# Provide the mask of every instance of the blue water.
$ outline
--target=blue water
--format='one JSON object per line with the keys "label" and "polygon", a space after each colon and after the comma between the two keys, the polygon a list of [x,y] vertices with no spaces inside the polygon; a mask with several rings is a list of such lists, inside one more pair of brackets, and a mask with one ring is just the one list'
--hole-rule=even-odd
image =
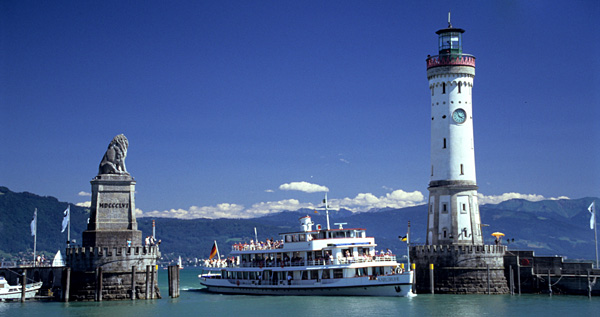
{"label": "blue water", "polygon": [[523,295],[519,296],[501,295],[439,295],[421,294],[412,298],[359,297],[265,296],[226,295],[211,294],[200,291],[197,276],[200,271],[187,268],[181,271],[181,297],[174,299],[168,298],[166,278],[167,274],[164,270],[159,272],[159,284],[163,299],[148,301],[143,300],[107,302],[41,302],[37,301],[0,303],[0,316],[97,316],[110,317],[131,316],[135,317],[156,316],[220,316],[224,317],[257,316],[307,317],[332,316],[471,316],[576,316],[586,317],[600,315],[600,297],[573,296]]}

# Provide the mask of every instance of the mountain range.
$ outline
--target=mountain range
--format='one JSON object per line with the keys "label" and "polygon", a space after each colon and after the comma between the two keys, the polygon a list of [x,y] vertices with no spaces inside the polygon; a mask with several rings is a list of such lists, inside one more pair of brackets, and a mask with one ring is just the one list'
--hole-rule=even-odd
{"label": "mountain range", "polygon": [[[504,242],[510,249],[533,250],[539,255],[561,255],[571,259],[595,259],[594,231],[590,229],[590,214],[587,209],[591,202],[599,198],[588,197],[579,199],[549,200],[534,202],[517,199],[506,201],[496,205],[490,204],[480,206],[485,243],[494,244],[494,237],[490,234],[498,231],[505,234]],[[185,258],[206,258],[215,240],[222,255],[228,254],[229,246],[235,242],[248,242],[255,237],[255,227],[260,241],[269,238],[279,239],[279,233],[300,230],[298,218],[309,214],[315,223],[326,227],[326,218],[323,211],[302,209],[295,211],[287,211],[251,219],[203,219],[185,220],[169,218],[155,218],[157,239],[161,239],[161,250],[166,260],[181,256]],[[29,258],[33,250],[33,238],[29,229],[35,208],[38,210],[37,250],[49,256],[66,247],[67,233],[60,233],[64,210],[71,205],[71,238],[81,242],[81,233],[86,229],[90,210],[47,196],[40,196],[27,192],[17,193],[0,186],[0,259]],[[411,244],[425,244],[427,205],[420,205],[400,209],[384,208],[361,213],[353,213],[347,210],[330,211],[331,228],[336,228],[340,222],[347,228],[366,228],[368,236],[374,236],[379,249],[391,248],[396,254],[406,254],[406,244],[397,238],[406,235],[408,222],[410,220]],[[152,234],[152,218],[137,218],[139,228],[144,237]]]}

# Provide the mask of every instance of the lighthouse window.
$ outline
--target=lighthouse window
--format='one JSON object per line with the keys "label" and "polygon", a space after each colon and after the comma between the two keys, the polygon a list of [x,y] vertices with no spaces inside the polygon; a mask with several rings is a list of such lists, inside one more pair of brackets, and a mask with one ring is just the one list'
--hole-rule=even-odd
{"label": "lighthouse window", "polygon": [[431,95],[434,96],[434,87],[432,87],[431,90]]}
{"label": "lighthouse window", "polygon": [[442,206],[442,212],[446,213],[448,212],[447,207],[447,203],[443,203]]}
{"label": "lighthouse window", "polygon": [[462,82],[459,82],[458,85],[458,92],[460,95],[461,92]]}
{"label": "lighthouse window", "polygon": [[460,175],[464,175],[464,168],[463,164],[460,164]]}
{"label": "lighthouse window", "polygon": [[443,91],[442,89],[442,94],[445,94],[446,92],[446,86],[444,82],[442,85]]}
{"label": "lighthouse window", "polygon": [[444,138],[443,141],[443,148],[446,148],[446,138]]}

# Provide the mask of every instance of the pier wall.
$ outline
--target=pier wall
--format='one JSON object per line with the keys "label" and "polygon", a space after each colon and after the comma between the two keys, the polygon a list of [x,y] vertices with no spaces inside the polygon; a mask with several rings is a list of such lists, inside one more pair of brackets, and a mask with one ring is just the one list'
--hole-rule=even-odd
{"label": "pier wall", "polygon": [[515,292],[519,292],[519,286],[521,293],[548,293],[561,294],[600,295],[600,269],[593,267],[593,261],[567,261],[561,256],[536,256],[533,250],[508,250],[504,256],[506,277],[510,277],[509,270],[513,269],[513,282],[515,286]]}
{"label": "pier wall", "polygon": [[[135,279],[133,295],[135,299],[145,299],[160,298],[160,293],[158,288],[156,262],[160,255],[159,246],[135,246],[133,247],[80,247],[67,249],[65,258],[68,266],[72,269],[71,276],[71,288],[70,300],[82,301],[89,300],[99,300],[96,294],[100,291],[103,300],[115,300],[132,299],[132,278]],[[100,285],[101,290],[97,290]]]}
{"label": "pier wall", "polygon": [[431,293],[431,265],[433,264],[433,293],[465,294],[505,294],[509,292],[504,272],[504,255],[506,251],[506,246],[490,245],[423,245],[419,246],[412,246],[410,251],[411,261],[415,263],[416,277],[415,289],[417,293]]}

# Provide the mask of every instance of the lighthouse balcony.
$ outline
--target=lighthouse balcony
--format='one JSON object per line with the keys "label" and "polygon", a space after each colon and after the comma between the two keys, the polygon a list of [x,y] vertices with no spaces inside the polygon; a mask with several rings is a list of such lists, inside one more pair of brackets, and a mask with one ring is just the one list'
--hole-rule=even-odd
{"label": "lighthouse balcony", "polygon": [[471,55],[467,54],[454,54],[450,55],[443,55],[429,56],[426,61],[427,63],[427,69],[442,66],[468,66],[475,67],[475,57]]}

